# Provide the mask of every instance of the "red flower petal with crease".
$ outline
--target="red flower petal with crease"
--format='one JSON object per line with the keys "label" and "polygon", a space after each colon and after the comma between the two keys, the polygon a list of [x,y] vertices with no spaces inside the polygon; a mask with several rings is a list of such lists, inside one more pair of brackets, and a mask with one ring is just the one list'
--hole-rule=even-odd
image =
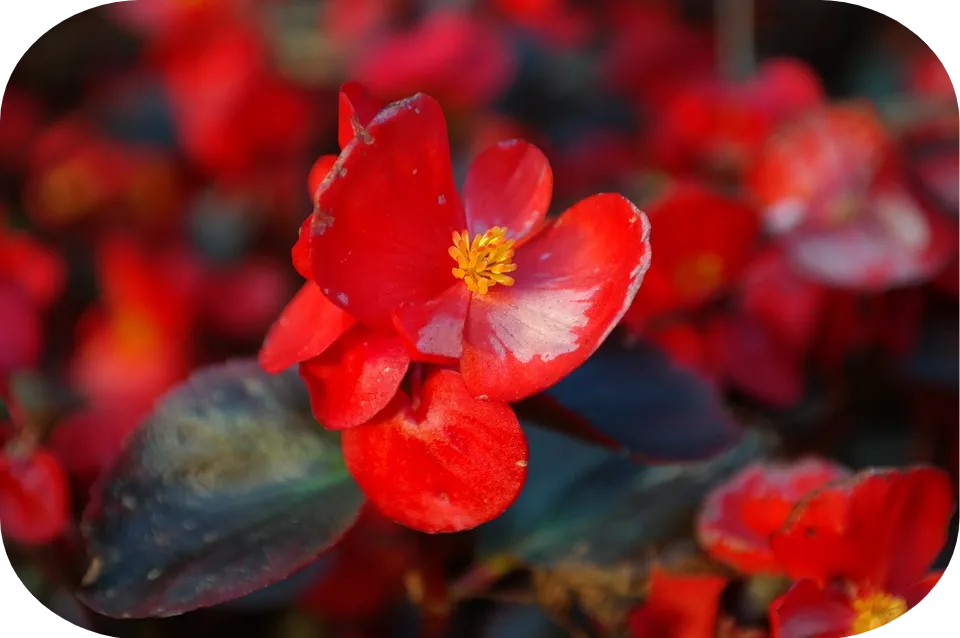
{"label": "red flower petal with crease", "polygon": [[341,86],[339,97],[339,110],[338,141],[342,150],[354,137],[359,127],[366,127],[386,104],[373,97],[364,86],[357,82],[348,82]]}
{"label": "red flower petal with crease", "polygon": [[847,477],[849,473],[845,468],[824,460],[808,458],[794,463],[760,462],[753,463],[713,490],[704,501],[697,523],[697,535],[700,544],[711,556],[747,574],[768,573],[780,573],[782,569],[770,546],[770,536],[782,527],[797,502],[814,490],[834,481]]}
{"label": "red flower petal with crease", "polygon": [[461,366],[464,381],[473,395],[513,402],[553,385],[591,356],[619,321],[634,298],[650,262],[649,223],[645,215],[619,194],[601,194],[583,200],[569,209],[557,222],[525,244],[516,254],[515,285],[494,287],[487,295],[474,295],[469,308]]}
{"label": "red flower petal with crease", "polygon": [[850,635],[854,616],[851,599],[836,587],[821,588],[814,580],[801,580],[790,588],[787,593],[772,603],[770,609],[770,619],[773,638],[844,638]]}
{"label": "red flower petal with crease", "polygon": [[453,285],[435,299],[423,304],[403,304],[395,311],[395,326],[398,333],[407,345],[412,358],[420,361],[438,363],[455,363],[462,353],[463,337],[463,330],[471,297],[469,290],[461,281],[454,280]]}
{"label": "red flower petal with crease", "polygon": [[418,403],[412,403],[405,393],[399,393],[389,407],[370,423],[344,432],[342,438],[344,456],[347,466],[370,500],[388,517],[406,526],[430,533],[459,531],[473,528],[500,515],[517,497],[525,481],[528,450],[524,434],[511,408],[507,404],[476,400],[469,394],[459,374],[442,369],[426,380]]}
{"label": "red flower petal with crease", "polygon": [[482,233],[496,226],[508,228],[508,238],[522,239],[535,229],[544,218],[550,205],[553,185],[553,176],[547,159],[538,148],[522,140],[507,140],[498,143],[481,153],[473,162],[467,174],[463,192],[467,229],[472,234]]}
{"label": "red flower petal with crease", "polygon": [[[327,176],[339,156],[330,154],[319,157],[312,166],[308,176],[308,192],[312,200],[315,196],[316,192]],[[305,240],[301,232],[301,239],[297,241]]]}
{"label": "red flower petal with crease", "polygon": [[393,310],[403,302],[424,303],[436,297],[451,285],[449,249],[453,232],[464,230],[464,216],[453,178],[446,127],[442,111],[436,100],[421,94],[391,105],[379,113],[363,134],[346,146],[333,170],[335,174],[319,193],[312,218],[311,247],[314,279],[329,298],[364,323],[379,328],[391,328]]}
{"label": "red flower petal with crease", "polygon": [[806,498],[791,515],[784,528],[772,537],[771,546],[787,573],[794,578],[812,578],[823,582],[842,577],[861,585],[899,596],[924,577],[946,541],[947,527],[954,510],[953,495],[948,475],[940,470],[920,467],[902,471],[888,470],[865,471],[840,484],[825,487]]}
{"label": "red flower petal with crease", "polygon": [[326,429],[343,429],[357,426],[371,419],[393,399],[406,372],[410,361],[402,342],[393,335],[378,333],[362,326],[356,326],[321,355],[301,363],[300,374],[308,386],[314,416]]}
{"label": "red flower petal with crease", "polygon": [[651,589],[646,602],[632,613],[629,619],[630,633],[636,638],[714,638],[718,617],[720,597],[729,582],[725,577],[711,575],[670,574],[658,567],[653,567]]}
{"label": "red flower petal with crease", "polygon": [[301,288],[268,331],[258,355],[260,366],[269,373],[278,373],[299,362],[314,358],[322,353],[356,323],[355,319],[330,302],[314,283],[308,281]]}

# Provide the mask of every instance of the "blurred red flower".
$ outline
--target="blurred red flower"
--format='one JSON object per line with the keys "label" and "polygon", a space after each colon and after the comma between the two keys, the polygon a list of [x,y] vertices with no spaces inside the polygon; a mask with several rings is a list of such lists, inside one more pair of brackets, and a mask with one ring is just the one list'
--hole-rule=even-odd
{"label": "blurred red flower", "polygon": [[840,483],[828,485],[808,496],[790,516],[785,526],[771,538],[771,547],[789,576],[800,581],[771,606],[770,614],[774,635],[783,638],[834,638],[863,633],[896,619],[919,602],[937,582],[940,573],[928,571],[947,540],[947,526],[954,512],[954,496],[948,474],[937,469],[918,467],[901,470],[868,470]]}
{"label": "blurred red flower", "polygon": [[652,571],[649,595],[643,604],[631,613],[628,625],[634,638],[716,638],[720,613],[720,597],[730,581],[723,576],[702,574],[676,574],[670,573],[656,565]]}
{"label": "blurred red flower", "polygon": [[697,522],[697,535],[700,545],[713,557],[746,574],[782,574],[783,568],[770,545],[771,536],[780,530],[799,501],[813,491],[827,484],[848,477],[850,472],[835,463],[815,458],[808,458],[793,462],[757,462],[747,466],[727,481],[713,490],[704,501]]}

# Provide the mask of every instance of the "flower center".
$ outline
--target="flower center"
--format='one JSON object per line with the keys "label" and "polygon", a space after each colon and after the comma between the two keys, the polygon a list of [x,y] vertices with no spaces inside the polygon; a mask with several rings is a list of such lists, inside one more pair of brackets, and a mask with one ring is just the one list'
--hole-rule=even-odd
{"label": "flower center", "polygon": [[482,295],[486,294],[489,288],[496,284],[513,285],[514,279],[505,273],[513,272],[518,267],[512,262],[515,240],[506,240],[506,228],[494,227],[481,234],[475,235],[472,239],[467,231],[453,233],[453,245],[448,252],[458,265],[451,270],[455,278],[464,280],[469,290]]}
{"label": "flower center", "polygon": [[724,264],[722,259],[714,253],[702,253],[681,263],[675,272],[675,284],[681,293],[694,297],[709,294],[721,284],[723,279]]}
{"label": "flower center", "polygon": [[901,598],[882,593],[871,595],[856,598],[853,602],[853,608],[856,614],[852,627],[853,634],[861,634],[885,625],[906,613],[908,604]]}

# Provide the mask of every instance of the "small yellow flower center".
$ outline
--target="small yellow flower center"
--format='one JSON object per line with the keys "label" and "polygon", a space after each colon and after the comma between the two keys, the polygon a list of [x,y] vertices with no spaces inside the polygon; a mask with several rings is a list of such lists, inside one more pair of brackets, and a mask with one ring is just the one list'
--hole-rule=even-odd
{"label": "small yellow flower center", "polygon": [[703,253],[681,263],[675,272],[674,281],[679,291],[686,295],[697,296],[708,294],[714,291],[723,281],[724,267],[723,260],[717,255],[713,253]]}
{"label": "small yellow flower center", "polygon": [[482,295],[486,294],[489,288],[497,283],[507,286],[513,285],[514,279],[506,274],[514,271],[518,267],[513,262],[515,240],[506,240],[506,229],[502,227],[494,227],[481,234],[475,235],[472,239],[467,231],[453,233],[453,245],[448,252],[458,265],[452,269],[453,276],[464,281],[470,291]]}
{"label": "small yellow flower center", "polygon": [[887,624],[907,612],[907,603],[901,598],[882,593],[856,598],[853,603],[853,607],[856,614],[852,627],[854,634],[862,634]]}

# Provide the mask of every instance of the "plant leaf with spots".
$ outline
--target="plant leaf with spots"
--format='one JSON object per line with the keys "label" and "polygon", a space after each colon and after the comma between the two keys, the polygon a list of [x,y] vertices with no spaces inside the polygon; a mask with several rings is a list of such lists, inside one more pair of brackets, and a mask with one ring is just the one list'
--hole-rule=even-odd
{"label": "plant leaf with spots", "polygon": [[91,564],[78,596],[100,614],[119,617],[168,616],[233,599],[276,582],[303,566],[335,542],[354,522],[365,499],[343,464],[338,435],[321,429],[312,418],[307,392],[294,370],[271,377],[252,362],[235,362],[203,370],[165,396],[129,440],[121,458],[101,482],[84,517],[83,529]]}

